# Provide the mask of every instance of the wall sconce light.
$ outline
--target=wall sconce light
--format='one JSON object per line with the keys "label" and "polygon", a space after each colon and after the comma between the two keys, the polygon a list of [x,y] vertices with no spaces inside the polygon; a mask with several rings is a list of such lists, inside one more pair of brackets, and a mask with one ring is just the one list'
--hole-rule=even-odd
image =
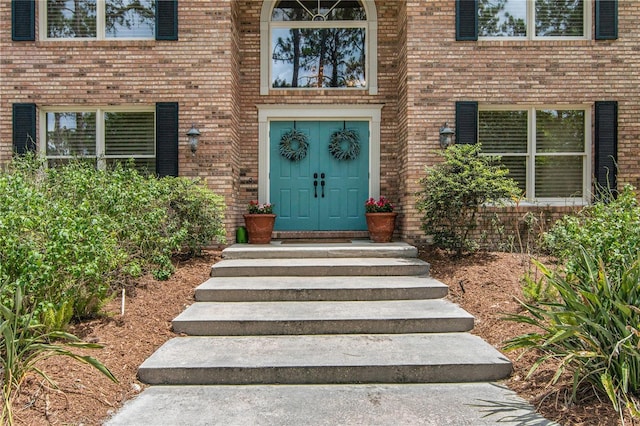
{"label": "wall sconce light", "polygon": [[440,145],[442,149],[445,149],[453,144],[453,137],[456,133],[449,127],[446,121],[440,129],[439,133],[440,137],[439,142],[440,140]]}
{"label": "wall sconce light", "polygon": [[199,130],[195,127],[195,123],[194,125],[193,123],[191,129],[185,134],[188,136],[190,149],[193,155],[195,156],[196,150],[197,152],[198,146],[199,138],[201,134]]}

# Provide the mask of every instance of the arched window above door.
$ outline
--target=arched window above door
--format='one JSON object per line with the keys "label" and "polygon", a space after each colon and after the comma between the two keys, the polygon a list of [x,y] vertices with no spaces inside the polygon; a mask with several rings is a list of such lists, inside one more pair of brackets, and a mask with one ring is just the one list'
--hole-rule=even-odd
{"label": "arched window above door", "polygon": [[264,0],[261,18],[261,94],[265,95],[280,89],[305,89],[368,90],[370,94],[377,94],[377,23],[375,6],[373,0]]}

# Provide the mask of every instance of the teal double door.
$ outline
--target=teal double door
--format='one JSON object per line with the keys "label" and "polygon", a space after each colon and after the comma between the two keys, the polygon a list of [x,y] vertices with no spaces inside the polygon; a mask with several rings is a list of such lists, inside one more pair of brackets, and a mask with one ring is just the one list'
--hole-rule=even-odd
{"label": "teal double door", "polygon": [[[364,205],[369,191],[369,121],[271,121],[270,126],[270,201],[275,204],[274,210],[277,216],[274,230],[294,231],[366,230],[365,212]],[[339,160],[329,150],[332,134],[348,129],[358,135],[359,154],[355,158]],[[306,156],[297,161],[286,158],[280,153],[280,145],[282,138],[294,129],[305,134],[308,144]],[[349,150],[349,143],[342,143],[340,149]],[[299,146],[294,142],[290,149],[295,149]]]}

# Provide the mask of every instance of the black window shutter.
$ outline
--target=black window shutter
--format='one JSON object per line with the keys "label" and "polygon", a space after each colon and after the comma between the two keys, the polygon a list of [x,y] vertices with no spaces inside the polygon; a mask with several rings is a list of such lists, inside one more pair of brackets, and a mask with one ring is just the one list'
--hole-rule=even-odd
{"label": "black window shutter", "polygon": [[156,0],[156,40],[178,40],[178,7],[177,0]]}
{"label": "black window shutter", "polygon": [[596,18],[595,31],[595,39],[600,40],[613,40],[618,38],[618,0],[595,0],[595,14]]}
{"label": "black window shutter", "polygon": [[478,140],[478,103],[473,101],[460,101],[456,103],[456,144],[475,144]]}
{"label": "black window shutter", "polygon": [[11,4],[12,18],[12,41],[35,41],[35,0],[12,0]]}
{"label": "black window shutter", "polygon": [[36,148],[36,105],[32,103],[18,103],[13,105],[13,149],[15,154],[23,155],[29,152],[35,152]]}
{"label": "black window shutter", "polygon": [[473,41],[478,40],[478,0],[456,0],[456,41]]}
{"label": "black window shutter", "polygon": [[616,101],[601,101],[595,103],[595,176],[597,184],[602,187],[607,188],[615,193],[617,186],[617,154],[618,136],[617,121],[618,105]]}
{"label": "black window shutter", "polygon": [[178,103],[172,102],[156,103],[156,172],[158,176],[178,176]]}

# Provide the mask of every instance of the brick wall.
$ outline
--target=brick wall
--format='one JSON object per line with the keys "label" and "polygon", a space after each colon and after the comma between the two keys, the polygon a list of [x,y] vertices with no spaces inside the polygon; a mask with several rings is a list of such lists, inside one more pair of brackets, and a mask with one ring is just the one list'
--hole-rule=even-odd
{"label": "brick wall", "polygon": [[[0,1],[0,85],[0,163],[11,158],[11,103],[34,102],[39,106],[68,105],[150,105],[162,101],[177,101],[180,107],[180,174],[202,177],[213,190],[224,196],[229,207],[227,224],[230,235],[241,222],[246,202],[257,197],[258,175],[258,104],[383,104],[381,127],[381,193],[398,203],[400,215],[398,225],[400,236],[410,241],[424,240],[414,197],[426,165],[438,161],[438,131],[444,122],[455,125],[455,101],[468,100],[494,104],[591,104],[602,99],[619,101],[619,182],[640,186],[640,31],[640,9],[634,0],[619,0],[619,40],[609,41],[581,41],[455,42],[455,1],[447,0],[376,1],[378,25],[378,95],[369,95],[368,91],[296,90],[273,91],[267,96],[260,95],[260,18],[262,2],[254,0],[179,0],[179,41],[63,41],[11,42],[10,1]],[[185,134],[194,122],[202,133],[197,156],[191,156]]]}
{"label": "brick wall", "polygon": [[455,41],[455,3],[448,0],[406,1],[407,46],[399,63],[406,62],[406,103],[401,109],[406,108],[407,154],[409,159],[402,163],[403,202],[407,207],[407,216],[404,220],[404,237],[410,240],[424,238],[418,231],[419,213],[411,208],[412,194],[419,189],[417,182],[423,175],[423,166],[438,160],[433,154],[439,149],[438,129],[445,122],[455,125],[455,101],[471,100],[487,104],[591,104],[603,100],[617,100],[619,104],[619,184],[631,183],[640,188],[640,44],[640,8],[635,0],[619,0],[619,39],[608,41],[585,40],[581,41]]}
{"label": "brick wall", "polygon": [[[0,162],[7,161],[11,155],[12,123],[11,104],[19,102],[36,103],[38,107],[52,106],[153,105],[157,102],[179,102],[179,170],[181,175],[203,178],[214,191],[226,197],[227,203],[233,204],[233,195],[237,192],[238,156],[233,150],[238,138],[237,88],[239,84],[238,57],[238,33],[230,30],[233,22],[231,0],[220,0],[208,2],[179,0],[179,41],[40,41],[36,23],[36,42],[11,42],[11,1],[0,1],[0,49],[2,53],[0,77],[2,92],[0,99]],[[201,132],[200,145],[196,156],[192,157],[185,134],[194,122]],[[35,14],[40,13],[39,3]]]}

